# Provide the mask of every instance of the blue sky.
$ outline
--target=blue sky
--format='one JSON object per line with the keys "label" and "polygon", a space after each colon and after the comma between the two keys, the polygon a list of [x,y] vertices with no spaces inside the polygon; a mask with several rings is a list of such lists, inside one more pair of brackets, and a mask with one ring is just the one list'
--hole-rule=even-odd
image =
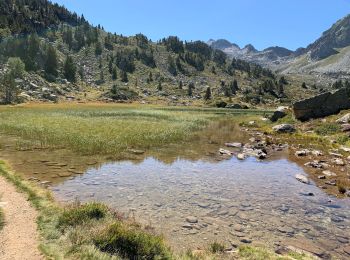
{"label": "blue sky", "polygon": [[141,32],[155,41],[161,38],[171,35],[176,35],[185,40],[201,40],[206,41],[211,38],[215,39],[224,38],[243,46],[250,43],[259,49],[277,45],[293,49],[306,46],[315,40],[336,21],[350,13],[350,0],[210,0],[97,0],[52,0],[79,14],[84,14],[85,18],[95,25],[100,24],[108,31],[126,35],[133,35]]}

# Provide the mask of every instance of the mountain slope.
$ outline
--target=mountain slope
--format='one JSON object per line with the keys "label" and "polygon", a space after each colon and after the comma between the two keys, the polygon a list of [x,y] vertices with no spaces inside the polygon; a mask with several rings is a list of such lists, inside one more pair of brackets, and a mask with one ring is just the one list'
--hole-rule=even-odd
{"label": "mountain slope", "polygon": [[[177,37],[169,37],[154,43],[141,34],[130,37],[109,33],[103,30],[103,27],[90,25],[84,18],[70,12],[64,8],[45,0],[6,0],[0,4],[2,38],[0,42],[0,76],[7,71],[7,60],[11,57],[19,57],[24,63],[26,71],[23,81],[16,81],[23,98],[35,100],[56,100],[77,98],[82,99],[121,100],[133,98],[151,100],[163,99],[180,103],[193,102],[198,99],[202,99],[208,88],[211,88],[211,99],[232,98],[242,101],[254,103],[267,102],[286,97],[275,75],[271,71],[260,66],[237,59],[231,61],[222,51],[214,49],[201,41],[183,42]],[[250,45],[243,51],[248,52],[255,51]],[[22,19],[15,18],[20,14]]]}

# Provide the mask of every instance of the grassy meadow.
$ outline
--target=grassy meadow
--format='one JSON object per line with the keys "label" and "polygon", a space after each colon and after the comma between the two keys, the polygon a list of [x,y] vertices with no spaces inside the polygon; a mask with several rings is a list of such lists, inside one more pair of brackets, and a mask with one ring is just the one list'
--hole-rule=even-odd
{"label": "grassy meadow", "polygon": [[1,107],[0,112],[0,133],[15,135],[31,141],[36,145],[43,147],[67,148],[83,154],[100,154],[117,155],[129,149],[146,149],[186,140],[195,132],[206,126],[210,121],[224,114],[254,113],[252,114],[263,113],[259,111],[211,109],[187,109],[179,108],[132,105],[109,105],[105,104],[73,105],[61,104],[63,105],[33,105],[10,107]]}

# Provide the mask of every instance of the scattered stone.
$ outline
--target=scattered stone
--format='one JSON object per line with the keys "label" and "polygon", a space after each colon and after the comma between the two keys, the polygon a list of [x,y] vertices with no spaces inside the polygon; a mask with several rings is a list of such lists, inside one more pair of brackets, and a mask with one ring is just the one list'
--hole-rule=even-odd
{"label": "scattered stone", "polygon": [[315,161],[306,163],[303,165],[310,167],[319,169],[328,168],[329,166],[329,165],[323,162],[320,162],[316,160]]}
{"label": "scattered stone", "polygon": [[186,216],[186,221],[189,223],[193,224],[198,223],[198,219],[196,217],[192,216],[188,216],[187,218]]}
{"label": "scattered stone", "polygon": [[350,245],[349,245],[345,247],[344,246],[343,250],[346,254],[350,255]]}
{"label": "scattered stone", "polygon": [[241,225],[238,224],[234,225],[233,229],[238,232],[243,232],[244,231],[244,227]]}
{"label": "scattered stone", "polygon": [[306,149],[298,151],[297,152],[296,150],[295,155],[299,157],[304,156],[306,156],[310,154],[310,151]]}
{"label": "scattered stone", "polygon": [[310,184],[310,183],[309,179],[305,176],[301,174],[297,174],[296,173],[295,178],[302,183],[306,184]]}
{"label": "scattered stone", "polygon": [[328,170],[326,170],[322,172],[324,175],[330,177],[337,176],[335,173]]}
{"label": "scattered stone", "polygon": [[70,172],[61,172],[57,174],[59,177],[69,177],[73,174]]}
{"label": "scattered stone", "polygon": [[349,153],[350,151],[350,147],[341,146],[340,149],[344,151]]}
{"label": "scattered stone", "polygon": [[236,142],[232,143],[225,143],[225,146],[230,147],[236,148],[240,148],[244,145],[241,143]]}
{"label": "scattered stone", "polygon": [[281,125],[277,125],[272,128],[275,132],[282,133],[291,133],[296,131],[295,127],[293,125],[289,124],[279,124]]}
{"label": "scattered stone", "polygon": [[193,226],[189,224],[186,224],[182,225],[183,228],[188,229],[192,229],[193,227]]}
{"label": "scattered stone", "polygon": [[331,186],[336,186],[336,181],[335,180],[331,180],[324,183]]}
{"label": "scattered stone", "polygon": [[335,159],[333,159],[332,162],[336,165],[341,166],[345,166],[345,164],[344,160],[337,158]]}
{"label": "scattered stone", "polygon": [[319,174],[318,179],[326,179],[326,176],[322,175],[320,175]]}
{"label": "scattered stone", "polygon": [[255,125],[255,121],[250,121],[249,120],[248,125],[252,126]]}
{"label": "scattered stone", "polygon": [[133,149],[129,149],[128,152],[136,155],[141,155],[145,153],[145,151],[141,150]]}
{"label": "scattered stone", "polygon": [[42,185],[47,185],[52,183],[49,181],[43,181],[39,183]]}
{"label": "scattered stone", "polygon": [[341,125],[342,129],[341,127],[342,132],[349,132],[350,130],[350,124],[343,124]]}
{"label": "scattered stone", "polygon": [[313,154],[311,155],[318,156],[323,156],[323,153],[321,151],[317,150],[313,150],[311,153]]}
{"label": "scattered stone", "polygon": [[244,155],[246,154],[241,153],[237,154],[237,159],[241,160],[245,160],[246,156]]}
{"label": "scattered stone", "polygon": [[343,117],[342,117],[336,120],[337,123],[342,124],[350,123],[350,113],[345,114]]}
{"label": "scattered stone", "polygon": [[294,230],[292,228],[284,226],[285,227],[281,227],[277,228],[278,231],[282,233],[285,233],[290,234],[294,233]]}
{"label": "scattered stone", "polygon": [[342,154],[331,152],[329,152],[329,155],[340,158],[344,157],[343,156]]}
{"label": "scattered stone", "polygon": [[243,238],[239,241],[246,244],[248,244],[252,243],[252,240],[247,238]]}
{"label": "scattered stone", "polygon": [[232,155],[233,153],[231,151],[220,148],[219,151],[220,154],[225,155]]}

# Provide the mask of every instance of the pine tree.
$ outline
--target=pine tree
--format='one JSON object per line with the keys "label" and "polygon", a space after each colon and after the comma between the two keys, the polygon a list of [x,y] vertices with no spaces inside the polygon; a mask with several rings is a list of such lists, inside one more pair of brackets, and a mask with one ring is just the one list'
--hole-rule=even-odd
{"label": "pine tree", "polygon": [[206,92],[204,98],[206,100],[212,99],[211,98],[211,91],[210,87],[207,87]]}
{"label": "pine tree", "polygon": [[127,81],[128,83],[128,77],[126,72],[122,70],[121,73],[121,81],[126,83]]}
{"label": "pine tree", "polygon": [[195,87],[194,83],[192,82],[190,82],[188,88],[188,96],[192,96],[193,95],[193,91]]}
{"label": "pine tree", "polygon": [[117,80],[117,69],[115,65],[112,70],[112,80]]}
{"label": "pine tree", "polygon": [[67,80],[71,82],[75,82],[76,80],[76,71],[77,69],[73,59],[71,56],[67,56],[66,60],[64,64],[64,75]]}
{"label": "pine tree", "polygon": [[162,91],[163,89],[162,84],[159,80],[158,85],[157,87],[158,91]]}
{"label": "pine tree", "polygon": [[49,75],[56,77],[57,77],[58,73],[57,68],[58,70],[58,63],[57,54],[55,49],[53,46],[49,45],[47,49],[46,55],[45,68],[45,72]]}
{"label": "pine tree", "polygon": [[168,58],[168,71],[174,76],[178,75],[177,74],[177,71],[175,63],[173,58],[169,55]]}
{"label": "pine tree", "polygon": [[3,75],[0,84],[0,90],[4,96],[3,103],[8,104],[10,104],[14,102],[18,94],[19,90],[17,86],[16,87],[15,79],[18,78],[22,78],[25,70],[25,66],[21,59],[19,58],[9,58],[8,62],[7,63],[8,67],[8,71]]}
{"label": "pine tree", "polygon": [[305,82],[302,83],[302,88],[307,89],[307,86]]}
{"label": "pine tree", "polygon": [[102,54],[103,50],[101,42],[98,41],[96,44],[95,49],[95,55],[98,56]]}
{"label": "pine tree", "polygon": [[179,89],[183,89],[183,84],[182,80],[180,80],[179,84],[178,88],[179,86]]}

